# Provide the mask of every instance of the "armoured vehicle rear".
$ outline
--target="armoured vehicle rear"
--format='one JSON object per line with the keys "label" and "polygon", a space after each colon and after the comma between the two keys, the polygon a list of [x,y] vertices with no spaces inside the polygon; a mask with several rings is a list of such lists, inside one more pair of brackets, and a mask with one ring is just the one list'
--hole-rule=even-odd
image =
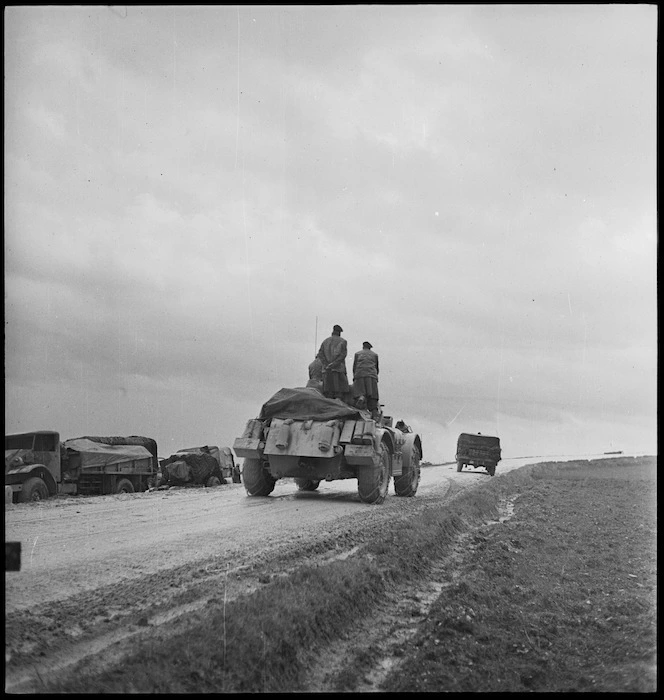
{"label": "armoured vehicle rear", "polygon": [[264,404],[258,417],[247,422],[243,435],[235,440],[233,448],[238,457],[244,458],[242,477],[248,496],[269,496],[279,478],[293,477],[299,490],[316,490],[321,482],[343,479],[357,479],[359,498],[365,503],[380,504],[385,500],[391,478],[397,496],[415,496],[420,480],[420,461],[423,455],[421,438],[401,420],[393,427],[392,418],[381,416],[376,422],[367,411],[354,408],[337,399],[329,399],[313,388],[283,388]]}

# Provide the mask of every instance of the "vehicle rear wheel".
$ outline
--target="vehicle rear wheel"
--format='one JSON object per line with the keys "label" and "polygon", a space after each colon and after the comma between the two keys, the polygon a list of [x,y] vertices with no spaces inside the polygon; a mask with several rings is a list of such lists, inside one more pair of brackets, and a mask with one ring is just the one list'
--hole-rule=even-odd
{"label": "vehicle rear wheel", "polygon": [[315,491],[318,487],[321,481],[317,480],[311,480],[299,478],[295,478],[294,481],[300,491]]}
{"label": "vehicle rear wheel", "polygon": [[397,496],[411,497],[415,495],[419,485],[421,474],[419,449],[413,443],[411,450],[409,464],[406,468],[404,464],[402,475],[394,477],[394,488]]}
{"label": "vehicle rear wheel", "polygon": [[244,460],[242,475],[246,491],[249,496],[268,496],[274,489],[277,480],[267,471],[260,459],[250,458]]}
{"label": "vehicle rear wheel", "polygon": [[24,482],[22,490],[20,491],[19,502],[26,502],[39,501],[47,499],[49,495],[48,489],[45,482],[40,477],[31,477]]}
{"label": "vehicle rear wheel", "polygon": [[123,478],[118,481],[116,486],[115,493],[119,494],[122,493],[134,493],[135,489],[133,484],[128,478]]}
{"label": "vehicle rear wheel", "polygon": [[361,501],[371,504],[379,504],[383,503],[386,497],[389,485],[391,474],[391,455],[386,444],[383,442],[380,446],[380,460],[378,466],[363,466],[358,469],[358,492]]}
{"label": "vehicle rear wheel", "polygon": [[457,460],[457,472],[461,472],[463,468],[463,463],[461,460]]}

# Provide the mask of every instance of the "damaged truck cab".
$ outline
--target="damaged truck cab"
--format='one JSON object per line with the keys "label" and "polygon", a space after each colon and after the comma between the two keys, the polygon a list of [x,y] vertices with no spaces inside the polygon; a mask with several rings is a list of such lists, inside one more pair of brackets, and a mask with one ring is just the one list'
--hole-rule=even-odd
{"label": "damaged truck cab", "polygon": [[235,440],[233,448],[237,455],[244,458],[243,479],[248,496],[268,496],[279,478],[292,477],[300,490],[315,490],[321,482],[357,478],[359,498],[365,503],[378,504],[385,500],[390,482],[394,478],[394,492],[400,496],[414,496],[419,485],[422,444],[420,436],[412,432],[403,422],[399,422],[401,429],[393,427],[391,417],[373,421],[368,412],[355,409],[337,399],[327,399],[314,388],[283,389],[263,406],[259,417],[248,421],[243,435]]}

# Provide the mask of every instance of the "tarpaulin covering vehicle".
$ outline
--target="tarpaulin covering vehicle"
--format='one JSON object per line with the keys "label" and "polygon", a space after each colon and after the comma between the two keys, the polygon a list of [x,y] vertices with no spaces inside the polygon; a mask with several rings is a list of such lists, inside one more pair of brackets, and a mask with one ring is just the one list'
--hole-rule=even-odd
{"label": "tarpaulin covering vehicle", "polygon": [[240,483],[240,469],[235,463],[233,455],[229,447],[206,446],[187,448],[178,451],[166,459],[160,461],[161,471],[160,485],[202,485],[213,486],[226,483],[227,479],[231,479],[235,483]]}

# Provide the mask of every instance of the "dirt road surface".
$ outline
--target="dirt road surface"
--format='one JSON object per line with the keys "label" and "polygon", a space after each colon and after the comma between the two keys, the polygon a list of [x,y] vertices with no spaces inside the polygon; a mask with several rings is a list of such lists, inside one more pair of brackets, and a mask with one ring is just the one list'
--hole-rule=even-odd
{"label": "dirt road surface", "polygon": [[[94,497],[61,497],[38,503],[7,505],[5,511],[5,540],[22,542],[21,571],[6,573],[6,691],[35,692],[41,673],[63,672],[69,666],[85,657],[87,663],[105,664],[116,657],[107,650],[121,641],[145,632],[148,621],[152,635],[159,626],[177,619],[186,620],[186,612],[201,607],[222,588],[228,599],[259,585],[266,572],[294,568],[312,560],[342,557],[362,542],[375,524],[397,522],[490,478],[483,470],[457,472],[455,463],[423,467],[421,483],[416,498],[396,498],[392,491],[382,506],[370,506],[359,501],[356,480],[322,483],[317,492],[299,492],[291,480],[279,480],[271,497],[249,499],[242,485],[230,484],[214,488],[188,488]],[[506,459],[498,464],[497,475],[535,462],[601,458],[601,454],[534,458]]]}
{"label": "dirt road surface", "polygon": [[[375,507],[360,503],[355,480],[323,482],[316,493],[299,492],[292,481],[281,479],[269,498],[248,498],[242,485],[230,484],[216,488],[174,488],[164,491],[91,497],[62,497],[39,503],[7,506],[5,517],[5,540],[22,542],[22,568],[6,580],[6,613],[56,600],[113,583],[124,582],[220,554],[231,558],[234,554],[259,556],[261,550],[283,542],[293,543],[326,532],[328,526],[349,516],[374,515]],[[458,474],[454,463],[423,468],[418,498],[436,496],[447,491],[453,481],[459,488],[469,488],[489,476],[484,471],[467,469]],[[497,473],[504,473],[534,460],[522,458],[502,460]],[[390,497],[382,511],[385,515],[402,500]]]}

